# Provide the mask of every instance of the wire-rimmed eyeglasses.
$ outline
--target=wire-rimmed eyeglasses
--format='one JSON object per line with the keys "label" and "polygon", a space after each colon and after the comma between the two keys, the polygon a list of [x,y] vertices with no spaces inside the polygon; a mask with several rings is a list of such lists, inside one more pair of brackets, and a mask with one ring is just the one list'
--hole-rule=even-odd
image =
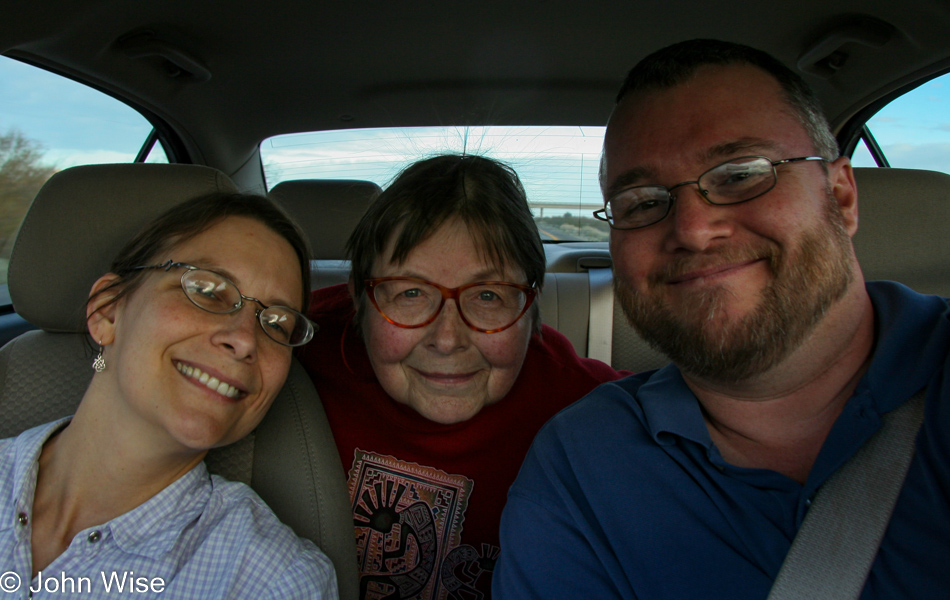
{"label": "wire-rimmed eyeglasses", "polygon": [[526,312],[536,298],[537,292],[535,287],[506,282],[489,281],[472,283],[452,289],[423,279],[410,277],[383,277],[364,280],[367,295],[379,313],[391,324],[404,328],[420,328],[432,323],[437,317],[448,299],[455,300],[461,320],[470,328],[481,333],[496,333],[512,327]]}
{"label": "wire-rimmed eyeglasses", "polygon": [[733,159],[713,167],[703,173],[694,181],[681,182],[669,188],[661,185],[635,185],[621,189],[606,200],[604,208],[594,212],[594,218],[608,222],[611,228],[621,230],[639,229],[660,222],[669,214],[676,199],[673,190],[686,185],[696,184],[704,198],[712,205],[728,205],[741,203],[757,198],[774,188],[777,182],[776,166],[807,161],[827,161],[824,157],[812,156],[791,158],[775,161],[763,156],[746,156]]}
{"label": "wire-rimmed eyeglasses", "polygon": [[185,269],[181,277],[181,287],[187,298],[198,308],[214,314],[231,314],[241,309],[246,301],[257,303],[261,307],[254,310],[263,331],[269,338],[282,345],[294,347],[304,345],[312,339],[315,329],[311,321],[302,313],[290,307],[279,305],[267,306],[257,299],[243,295],[234,283],[224,275],[188,264],[169,260],[162,264],[136,267],[133,269],[162,269],[168,272],[173,266]]}

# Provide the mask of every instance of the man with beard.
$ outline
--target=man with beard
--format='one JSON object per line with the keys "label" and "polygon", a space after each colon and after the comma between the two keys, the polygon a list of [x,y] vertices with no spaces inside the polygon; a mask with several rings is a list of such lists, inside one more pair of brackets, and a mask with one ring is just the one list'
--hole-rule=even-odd
{"label": "man with beard", "polygon": [[923,391],[926,412],[908,473],[861,598],[945,598],[950,580],[950,407],[945,397],[950,389],[950,320],[946,302],[890,282],[865,283],[850,240],[858,228],[857,192],[849,159],[842,157],[814,96],[802,79],[769,55],[744,46],[708,40],[677,43],[646,58],[629,73],[607,127],[601,176],[606,203],[599,215],[610,223],[616,294],[632,326],[671,358],[673,365],[602,386],[555,417],[540,432],[511,490],[502,521],[502,552],[493,583],[496,598],[766,598],[818,489],[882,427],[882,418]]}

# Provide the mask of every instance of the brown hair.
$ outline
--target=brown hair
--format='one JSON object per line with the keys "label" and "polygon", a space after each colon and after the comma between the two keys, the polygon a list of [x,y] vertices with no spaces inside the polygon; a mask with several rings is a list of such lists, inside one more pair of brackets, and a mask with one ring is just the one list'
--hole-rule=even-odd
{"label": "brown hair", "polygon": [[695,39],[674,44],[656,51],[640,61],[628,74],[616,98],[618,104],[628,95],[653,90],[668,89],[686,81],[702,66],[744,64],[760,68],[775,78],[783,91],[787,104],[810,138],[818,155],[830,161],[837,159],[840,153],[839,148],[818,100],[813,91],[803,79],[777,59],[762,51],[745,45],[709,39]]}
{"label": "brown hair", "polygon": [[306,313],[309,306],[310,290],[310,248],[306,237],[301,230],[285,212],[266,197],[248,194],[226,193],[216,193],[193,199],[172,207],[149,224],[121,249],[112,263],[110,271],[120,277],[88,299],[87,304],[100,294],[108,290],[119,289],[115,296],[98,309],[109,305],[130,294],[140,286],[147,271],[134,268],[169,258],[164,256],[174,246],[198,235],[227,218],[237,216],[251,218],[266,226],[286,240],[295,251],[299,263],[302,285],[301,312]]}

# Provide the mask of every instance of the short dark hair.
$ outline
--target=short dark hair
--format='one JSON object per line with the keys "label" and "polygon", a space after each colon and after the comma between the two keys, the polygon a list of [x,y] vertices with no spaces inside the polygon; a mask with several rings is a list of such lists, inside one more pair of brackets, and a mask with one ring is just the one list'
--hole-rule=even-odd
{"label": "short dark hair", "polygon": [[[513,169],[500,161],[473,155],[444,154],[419,161],[403,170],[369,207],[346,244],[346,256],[352,261],[351,280],[358,307],[357,326],[361,321],[364,302],[364,280],[371,277],[375,261],[384,253],[388,243],[393,242],[392,262],[402,263],[413,249],[432,235],[449,219],[458,218],[467,226],[484,258],[503,268],[509,263],[523,270],[529,284],[541,289],[544,283],[545,257],[542,243],[521,182]],[[536,327],[540,327],[536,304],[532,313]]]}
{"label": "short dark hair", "polygon": [[259,195],[232,193],[216,193],[195,198],[172,207],[149,224],[128,242],[119,252],[111,264],[110,271],[120,277],[90,298],[89,302],[105,291],[119,288],[117,293],[103,307],[113,303],[130,294],[140,286],[147,271],[134,268],[170,258],[164,255],[174,246],[192,238],[230,217],[245,217],[258,221],[285,239],[293,248],[298,260],[302,285],[302,312],[306,313],[309,306],[310,292],[310,261],[311,251],[306,236],[286,212],[267,198]]}
{"label": "short dark hair", "polygon": [[799,76],[777,59],[765,52],[745,45],[717,40],[705,39],[696,39],[673,44],[657,51],[642,59],[628,74],[616,98],[618,104],[628,95],[652,90],[667,89],[685,82],[702,66],[744,64],[760,68],[775,78],[784,92],[785,100],[811,140],[818,155],[829,160],[837,159],[840,154],[839,148],[818,100],[810,86]]}

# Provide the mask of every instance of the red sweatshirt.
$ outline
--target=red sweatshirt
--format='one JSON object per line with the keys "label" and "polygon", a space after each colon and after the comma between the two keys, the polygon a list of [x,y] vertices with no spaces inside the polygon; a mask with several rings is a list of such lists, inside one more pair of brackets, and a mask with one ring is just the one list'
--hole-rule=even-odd
{"label": "red sweatshirt", "polygon": [[531,339],[522,370],[506,398],[487,406],[467,422],[445,425],[429,421],[410,408],[391,399],[377,381],[361,338],[354,333],[354,307],[344,284],[314,291],[309,317],[320,326],[312,341],[298,352],[298,357],[311,376],[322,399],[348,479],[361,571],[361,598],[427,598],[467,597],[472,589],[490,598],[491,573],[499,551],[498,526],[508,490],[537,431],[549,418],[602,383],[626,376],[599,361],[578,357],[568,339],[547,325]]}

